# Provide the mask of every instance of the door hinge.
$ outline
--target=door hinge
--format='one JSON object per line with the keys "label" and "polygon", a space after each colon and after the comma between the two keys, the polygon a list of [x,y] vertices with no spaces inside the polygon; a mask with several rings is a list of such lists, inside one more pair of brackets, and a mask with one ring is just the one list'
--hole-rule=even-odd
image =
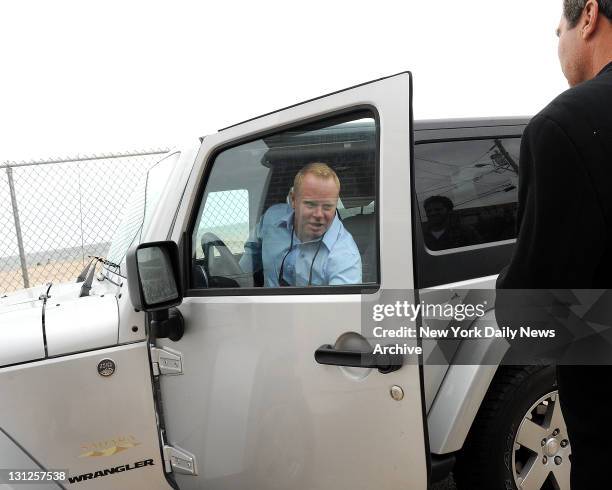
{"label": "door hinge", "polygon": [[166,472],[172,472],[190,475],[197,475],[197,469],[195,456],[185,450],[175,446],[164,445],[163,449],[165,462],[165,468]]}
{"label": "door hinge", "polygon": [[151,357],[154,376],[165,375],[179,375],[183,374],[182,363],[182,354],[175,350],[165,347],[161,348],[155,347],[151,347]]}

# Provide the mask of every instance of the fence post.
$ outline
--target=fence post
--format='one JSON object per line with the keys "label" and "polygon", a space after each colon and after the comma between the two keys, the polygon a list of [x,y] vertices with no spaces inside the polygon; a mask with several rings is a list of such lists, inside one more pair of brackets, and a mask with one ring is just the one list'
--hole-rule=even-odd
{"label": "fence post", "polygon": [[24,287],[29,288],[29,280],[22,234],[21,229],[16,196],[13,175],[13,168],[7,165],[6,169],[11,198],[11,202],[12,206],[19,253]]}

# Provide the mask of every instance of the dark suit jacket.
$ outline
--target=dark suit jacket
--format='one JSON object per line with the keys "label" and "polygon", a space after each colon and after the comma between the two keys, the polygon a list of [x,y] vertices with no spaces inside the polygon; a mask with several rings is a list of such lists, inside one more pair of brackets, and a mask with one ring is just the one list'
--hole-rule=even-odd
{"label": "dark suit jacket", "polygon": [[564,92],[533,118],[525,130],[520,150],[519,181],[518,237],[511,262],[498,279],[497,288],[612,288],[612,62],[594,78]]}

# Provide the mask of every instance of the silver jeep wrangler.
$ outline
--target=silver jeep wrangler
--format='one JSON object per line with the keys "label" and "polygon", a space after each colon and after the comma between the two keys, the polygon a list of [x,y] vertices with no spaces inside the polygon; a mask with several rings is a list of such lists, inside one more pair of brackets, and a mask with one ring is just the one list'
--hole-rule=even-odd
{"label": "silver jeep wrangler", "polygon": [[[424,489],[453,471],[460,489],[569,489],[570,450],[551,367],[473,365],[407,362],[395,370],[354,361],[369,345],[361,333],[362,298],[376,299],[382,290],[403,290],[417,303],[430,297],[441,303],[460,304],[468,290],[494,289],[496,275],[509,260],[515,239],[519,145],[526,118],[413,122],[412,113],[412,76],[407,72],[353,87],[237,124],[169,153],[149,170],[143,191],[135,193],[107,256],[99,268],[85,271],[78,282],[31,288],[0,298],[0,483],[11,489],[39,480],[32,488],[169,489],[412,489]],[[285,202],[295,174],[306,162],[325,161],[342,181],[337,213],[359,249],[363,277],[360,284],[274,288],[264,287],[262,277],[242,270],[240,260],[250,233],[269,206]],[[461,341],[454,352],[460,357],[475,344]]]}

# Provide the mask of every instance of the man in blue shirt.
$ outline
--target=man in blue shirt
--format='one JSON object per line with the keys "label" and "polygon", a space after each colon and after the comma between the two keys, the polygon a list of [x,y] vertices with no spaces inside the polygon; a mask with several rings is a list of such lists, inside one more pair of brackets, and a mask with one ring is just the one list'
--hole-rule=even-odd
{"label": "man in blue shirt", "polygon": [[358,284],[362,282],[362,269],[360,253],[350,233],[345,229],[336,212],[340,188],[340,182],[335,172],[325,163],[311,163],[302,168],[295,176],[293,188],[290,193],[290,204],[275,204],[266,211],[245,245],[245,252],[239,263],[245,272],[254,272],[263,269],[264,287],[295,286],[301,287],[327,285]]}

